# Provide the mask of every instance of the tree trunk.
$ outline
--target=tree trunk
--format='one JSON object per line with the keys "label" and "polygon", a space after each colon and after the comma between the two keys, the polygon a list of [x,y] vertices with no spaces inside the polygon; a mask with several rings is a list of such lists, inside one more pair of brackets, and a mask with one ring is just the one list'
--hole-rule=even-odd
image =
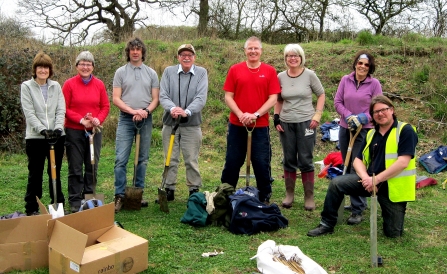
{"label": "tree trunk", "polygon": [[209,4],[208,0],[200,0],[199,18],[198,28],[197,28],[199,37],[200,36],[204,36],[206,33],[207,28],[209,19]]}

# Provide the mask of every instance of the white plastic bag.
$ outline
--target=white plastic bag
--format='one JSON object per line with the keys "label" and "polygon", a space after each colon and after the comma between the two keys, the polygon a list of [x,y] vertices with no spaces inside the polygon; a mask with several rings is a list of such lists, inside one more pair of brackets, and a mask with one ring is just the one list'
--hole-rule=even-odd
{"label": "white plastic bag", "polygon": [[251,260],[255,258],[257,259],[257,267],[260,272],[264,274],[292,274],[296,273],[282,263],[274,261],[273,258],[274,256],[278,257],[280,254],[284,255],[286,259],[290,259],[292,256],[297,255],[301,260],[301,266],[304,270],[306,274],[327,274],[327,272],[318,264],[303,253],[299,248],[295,246],[283,245],[276,245],[275,241],[271,240],[267,240],[260,245],[257,252],[256,256],[252,257]]}

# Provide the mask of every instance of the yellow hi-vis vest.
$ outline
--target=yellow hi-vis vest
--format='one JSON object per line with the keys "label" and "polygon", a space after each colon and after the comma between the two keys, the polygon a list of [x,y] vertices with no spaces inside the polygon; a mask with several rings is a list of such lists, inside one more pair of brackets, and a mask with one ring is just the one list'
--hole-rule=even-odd
{"label": "yellow hi-vis vest", "polygon": [[[389,198],[392,202],[415,201],[416,183],[416,161],[415,163],[416,155],[410,161],[407,167],[398,175],[388,180],[388,186]],[[397,161],[398,155],[397,155],[399,139],[401,130],[408,123],[400,122],[398,121],[398,126],[392,129],[386,141],[385,154],[385,169],[389,168],[393,163]],[[367,143],[365,148],[363,151],[363,163],[368,166],[370,160],[369,147],[375,132],[374,128],[368,131],[366,139]]]}

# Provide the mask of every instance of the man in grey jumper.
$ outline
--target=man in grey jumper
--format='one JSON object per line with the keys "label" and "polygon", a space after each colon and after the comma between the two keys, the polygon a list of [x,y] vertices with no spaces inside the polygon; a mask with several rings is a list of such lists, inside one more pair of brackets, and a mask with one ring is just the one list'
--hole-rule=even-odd
{"label": "man in grey jumper", "polygon": [[196,56],[195,48],[190,44],[183,44],[178,48],[177,57],[179,64],[167,67],[164,71],[160,83],[160,103],[164,110],[163,119],[163,127],[162,132],[164,152],[167,155],[172,128],[175,124],[177,119],[180,119],[180,125],[176,132],[170,163],[166,178],[164,187],[167,193],[168,202],[174,200],[174,193],[176,186],[180,152],[181,149],[186,169],[186,184],[189,189],[189,195],[198,191],[202,184],[202,180],[200,175],[198,162],[199,152],[202,141],[202,133],[201,128],[202,118],[201,111],[205,105],[207,99],[208,85],[208,78],[206,69],[194,64]]}

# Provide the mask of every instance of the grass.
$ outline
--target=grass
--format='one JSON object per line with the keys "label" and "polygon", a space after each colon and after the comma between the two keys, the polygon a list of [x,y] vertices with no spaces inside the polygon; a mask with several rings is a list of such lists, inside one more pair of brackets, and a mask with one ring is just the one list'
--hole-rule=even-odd
{"label": "grass", "polygon": [[[184,167],[180,167],[175,201],[169,203],[170,215],[163,214],[154,203],[164,167],[160,130],[162,111],[160,107],[153,113],[154,125],[151,153],[147,174],[144,198],[151,202],[149,207],[137,212],[122,211],[115,218],[128,230],[147,239],[149,243],[149,269],[144,273],[256,273],[256,262],[248,259],[256,254],[257,248],[264,240],[271,239],[280,244],[295,245],[331,273],[447,273],[447,261],[442,259],[447,251],[446,213],[447,207],[446,193],[439,184],[446,179],[443,173],[430,176],[438,180],[438,185],[417,190],[417,201],[409,204],[406,218],[404,238],[398,239],[385,238],[380,228],[378,234],[378,250],[384,261],[384,267],[375,269],[369,268],[369,210],[365,212],[367,219],[358,226],[338,225],[333,235],[317,238],[308,238],[305,233],[318,224],[328,182],[326,179],[317,179],[315,186],[316,211],[310,212],[303,211],[303,190],[298,183],[293,209],[281,211],[289,221],[289,227],[280,231],[249,236],[237,236],[220,227],[194,228],[179,222],[186,209],[188,191],[185,185]],[[383,91],[393,99],[399,119],[418,126],[419,143],[417,148],[419,156],[445,143],[447,136],[442,124],[427,122],[437,119],[442,122],[445,114],[447,72],[445,39],[429,39],[411,35],[401,39],[363,34],[362,41],[342,41],[338,43],[315,42],[303,44],[306,55],[306,66],[316,72],[325,89],[326,101],[323,120],[329,121],[337,117],[333,105],[333,100],[340,78],[351,71],[352,58],[359,49],[368,49],[376,57],[377,69],[374,75],[381,82]],[[209,81],[208,101],[203,111],[203,142],[200,158],[200,168],[203,179],[203,190],[214,191],[219,184],[225,155],[225,133],[229,111],[224,102],[222,87],[227,70],[231,65],[244,59],[242,47],[244,41],[235,42],[209,38],[189,39],[184,36],[167,35],[171,37],[184,37],[185,41],[163,39],[168,31],[164,29],[160,37],[142,37],[146,42],[148,49],[146,64],[154,68],[161,77],[164,68],[175,63],[175,51],[181,43],[192,43],[197,51],[197,64],[208,69]],[[72,64],[78,53],[86,48],[73,48],[45,45],[28,41],[0,39],[1,64],[0,79],[21,79],[3,88],[4,92],[18,91],[20,82],[30,78],[28,73],[8,69],[8,64],[19,65],[18,60],[22,60],[23,68],[28,67],[36,52],[42,49],[52,57],[56,68],[54,79],[62,83],[76,73]],[[25,155],[2,152],[0,156],[0,215],[23,210],[27,176],[27,160]],[[105,124],[104,141],[98,175],[98,192],[106,194],[106,202],[112,202],[114,187],[114,142],[117,119],[117,109],[114,106]],[[116,45],[104,44],[87,48],[96,56],[95,75],[103,81],[110,93],[114,71],[125,62],[123,56],[124,43]],[[276,131],[271,130],[273,154],[272,164],[273,186],[273,202],[281,203],[284,193],[281,162],[282,154]],[[282,55],[283,45],[263,44],[262,60],[274,66],[279,72],[285,70]],[[313,159],[318,162],[336,147],[333,143],[323,143],[318,140]],[[12,135],[1,135],[1,146],[9,148],[23,142],[23,138]],[[214,250],[226,252],[225,254],[210,258],[202,258],[200,254]],[[43,204],[50,204],[45,177]],[[62,179],[66,190],[67,164],[64,160]],[[132,179],[133,163],[131,155],[128,170],[128,181]],[[28,273],[49,273],[46,268]],[[419,167],[418,175],[429,175]],[[381,218],[377,226],[381,228]]]}
{"label": "grass", "polygon": [[[417,201],[409,204],[406,219],[404,236],[399,239],[387,239],[381,230],[381,217],[378,222],[378,250],[384,261],[384,266],[376,269],[370,268],[369,219],[369,210],[365,210],[365,220],[358,226],[338,225],[333,235],[315,238],[306,237],[307,231],[315,227],[318,223],[328,183],[326,179],[317,179],[315,186],[316,210],[310,213],[303,210],[303,188],[298,184],[293,208],[289,210],[282,209],[282,213],[289,221],[289,227],[275,232],[265,233],[249,236],[234,235],[222,227],[213,227],[195,228],[181,223],[180,219],[185,212],[188,193],[185,183],[184,167],[179,168],[178,187],[175,201],[169,202],[170,214],[163,214],[157,205],[153,203],[157,195],[157,189],[160,185],[164,163],[161,145],[154,145],[151,149],[151,155],[146,178],[147,186],[143,197],[150,201],[149,208],[144,208],[140,211],[122,211],[116,215],[116,220],[123,224],[125,229],[149,240],[149,269],[143,273],[257,273],[256,262],[248,259],[255,255],[259,245],[270,238],[280,244],[299,246],[302,251],[317,262],[330,273],[447,273],[447,262],[441,259],[447,251],[445,243],[447,239],[447,219],[445,215],[447,206],[446,191],[441,189],[443,173],[432,176],[440,183],[436,186],[424,188],[417,191]],[[25,193],[27,174],[27,160],[25,155],[20,154],[3,155],[0,160],[0,215],[24,210],[23,197]],[[203,190],[214,191],[219,184],[225,151],[214,150],[212,146],[203,145],[200,158],[200,167],[203,178]],[[98,175],[98,192],[106,194],[106,202],[112,202],[114,186],[113,166],[115,157],[113,144],[106,143],[102,149]],[[272,201],[279,204],[282,200],[284,192],[281,163],[282,155],[276,132],[272,131],[272,142],[273,150],[272,171],[274,179]],[[314,160],[320,160],[335,147],[334,143],[324,143],[318,140]],[[209,258],[202,258],[201,253],[222,250],[224,254]],[[62,172],[64,186],[66,190],[67,165],[65,160]],[[48,190],[43,192],[42,203],[49,204]],[[129,162],[128,181],[132,178],[132,161]],[[46,268],[25,273],[49,273]],[[417,173],[428,175],[420,167]],[[245,185],[242,179],[239,186]]]}

